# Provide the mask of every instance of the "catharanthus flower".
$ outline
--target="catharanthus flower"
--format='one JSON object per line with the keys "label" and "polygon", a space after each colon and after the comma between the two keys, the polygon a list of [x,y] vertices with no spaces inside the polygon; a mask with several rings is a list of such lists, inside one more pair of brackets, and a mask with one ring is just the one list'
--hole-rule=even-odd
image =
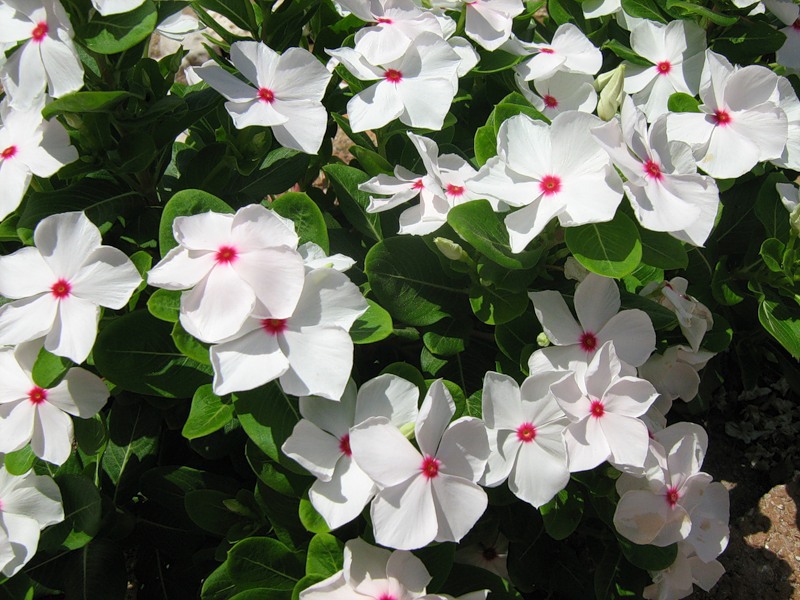
{"label": "catharanthus flower", "polygon": [[648,315],[639,309],[620,310],[621,303],[619,289],[615,280],[589,273],[575,288],[574,302],[578,320],[574,318],[561,294],[551,290],[529,293],[535,313],[552,345],[534,353],[529,364],[530,373],[555,369],[573,369],[578,362],[587,363],[607,341],[613,341],[615,350],[620,359],[633,366],[642,365],[655,349],[655,331]]}
{"label": "catharanthus flower", "polygon": [[645,413],[658,395],[652,384],[635,376],[636,370],[618,359],[612,340],[600,348],[585,370],[570,374],[549,387],[561,407],[572,422],[565,432],[570,471],[574,472],[592,469],[607,460],[620,468],[640,469],[644,466],[649,446],[648,429],[639,417]]}
{"label": "catharanthus flower", "polygon": [[9,57],[0,74],[0,80],[14,108],[23,109],[33,107],[46,88],[50,97],[57,98],[83,87],[83,67],[72,39],[74,34],[69,18],[58,0],[4,0],[4,4],[13,11],[0,11],[0,43],[26,42]]}
{"label": "catharanthus flower", "polygon": [[0,344],[11,345],[44,337],[44,348],[54,354],[69,358],[77,363],[83,362],[92,350],[97,333],[97,324],[101,306],[117,310],[124,307],[141,282],[141,278],[133,263],[123,252],[115,248],[101,245],[101,231],[81,212],[69,212],[49,216],[39,222],[34,232],[35,247],[25,247],[7,256],[0,257],[0,295],[15,300],[0,307]]}
{"label": "catharanthus flower", "polygon": [[773,1],[768,4],[769,10],[782,21],[786,26],[779,30],[786,36],[786,40],[776,53],[776,59],[779,64],[792,71],[800,70],[800,6],[793,2],[777,2]]}
{"label": "catharanthus flower", "polygon": [[[778,106],[785,112],[788,122],[788,136],[785,149],[779,158],[774,159],[770,162],[776,165],[794,170],[800,170],[800,101],[790,81],[784,77],[779,77],[777,89],[778,93]],[[800,25],[797,30],[800,31]]]}
{"label": "catharanthus flower", "polygon": [[357,318],[367,310],[367,304],[357,287],[345,275],[334,269],[320,268],[305,274],[302,292],[292,313],[284,318],[257,316],[246,318],[240,330],[210,349],[210,358],[214,372],[213,391],[219,395],[256,388],[277,378],[286,393],[298,396],[315,395],[332,400],[339,400],[344,390],[352,368],[353,343],[348,332]]}
{"label": "catharanthus flower", "polygon": [[714,353],[702,350],[694,351],[688,347],[679,345],[667,348],[663,354],[653,354],[638,370],[639,376],[651,382],[659,393],[670,401],[679,398],[687,402],[691,401],[697,395],[700,381],[699,372],[714,355]]}
{"label": "catharanthus flower", "polygon": [[516,71],[515,80],[519,89],[529,102],[550,120],[563,111],[576,110],[592,114],[597,105],[597,94],[593,85],[593,78],[589,75],[577,73],[559,72],[546,79],[535,80],[533,84],[536,93],[531,92],[529,83],[525,81],[520,73]]}
{"label": "catharanthus flower", "polygon": [[492,51],[497,49],[510,38],[512,29],[513,19],[524,11],[524,6],[522,0],[464,0],[466,14],[465,25],[465,32],[468,37],[487,50]]}
{"label": "catharanthus flower", "polygon": [[356,393],[355,384],[351,381],[346,388],[339,403],[313,396],[300,397],[300,412],[303,418],[296,424],[292,433],[282,447],[282,451],[318,478],[308,491],[309,500],[332,530],[349,522],[358,516],[377,490],[371,478],[363,472],[353,460],[350,439],[351,427],[369,418],[377,416],[386,417],[391,424],[401,429],[417,421],[419,390],[416,385],[395,375],[385,374],[368,381]]}
{"label": "catharanthus flower", "polygon": [[483,474],[489,453],[486,431],[481,420],[465,416],[448,425],[455,411],[453,399],[440,379],[431,385],[421,408],[415,428],[415,437],[420,450],[415,449],[404,435],[384,417],[372,417],[352,429],[350,441],[355,461],[376,483],[380,490],[371,504],[371,516],[376,541],[382,545],[403,549],[419,548],[433,541],[459,541],[472,527],[485,510],[488,501],[486,494],[476,483]]}
{"label": "catharanthus flower", "polygon": [[72,451],[73,433],[73,424],[69,414],[85,419],[94,416],[106,403],[109,396],[108,388],[99,377],[81,368],[71,368],[60,383],[52,388],[43,388],[34,383],[31,372],[41,347],[39,342],[34,341],[0,351],[0,373],[2,377],[0,388],[0,452],[7,453],[19,450],[30,442],[33,453],[40,458],[54,464],[61,465],[68,459]]}
{"label": "catharanthus flower", "polygon": [[40,530],[64,520],[61,492],[52,477],[36,475],[32,470],[21,476],[10,475],[4,466],[0,465],[0,569],[5,577],[13,577],[35,554],[38,546]]}
{"label": "catharanthus flower", "polygon": [[32,176],[49,177],[55,174],[61,167],[78,159],[78,151],[71,144],[65,128],[55,119],[47,121],[42,118],[39,107],[23,110],[11,110],[4,105],[0,110],[0,186],[3,191],[0,197],[0,219],[4,218],[18,207],[30,183]]}
{"label": "catharanthus flower", "polygon": [[529,43],[514,39],[510,40],[504,48],[517,54],[529,54],[535,51],[534,55],[518,65],[517,70],[525,81],[544,79],[549,77],[560,71],[593,75],[597,73],[602,65],[602,52],[594,46],[580,29],[572,23],[564,23],[558,27],[550,43]]}
{"label": "catharanthus flower", "polygon": [[92,0],[93,5],[101,15],[105,16],[129,12],[137,8],[144,3],[144,0]]}
{"label": "catharanthus flower", "polygon": [[173,223],[173,233],[178,244],[148,274],[148,284],[171,290],[188,290],[181,295],[180,321],[188,333],[206,342],[218,342],[239,332],[246,319],[254,313],[263,318],[284,319],[292,315],[301,293],[304,277],[303,259],[297,251],[298,238],[292,224],[261,205],[249,205],[238,210],[235,215],[209,212],[191,216],[178,216]]}
{"label": "catharanthus flower", "polygon": [[356,132],[379,128],[398,118],[406,125],[436,130],[440,130],[457,90],[459,69],[461,58],[442,37],[430,32],[423,32],[402,57],[378,65],[371,63],[355,49],[346,48],[325,51],[340,62],[359,80],[377,82],[354,96],[348,103],[347,110],[352,129]]}
{"label": "catharanthus flower", "polygon": [[459,546],[454,557],[455,562],[479,567],[495,574],[505,579],[510,579],[507,566],[509,540],[495,529],[491,534],[483,537],[473,544],[465,546]]}
{"label": "catharanthus flower", "polygon": [[648,129],[644,115],[628,97],[623,103],[620,121],[613,121],[592,130],[592,134],[627,179],[623,186],[638,221],[646,228],[654,231],[669,232],[672,236],[699,246],[705,242],[714,225],[719,203],[719,191],[713,178],[698,174],[689,144],[667,139],[667,115],[662,116]]}
{"label": "catharanthus flower", "polygon": [[692,546],[685,542],[680,542],[677,547],[679,551],[674,562],[667,569],[653,573],[651,573],[654,583],[643,590],[643,597],[648,600],[680,599],[692,595],[694,583],[707,592],[714,587],[719,579],[725,572],[724,567],[716,560],[705,562],[700,559],[693,550]]}
{"label": "catharanthus flower", "polygon": [[549,390],[550,384],[564,377],[562,373],[535,374],[527,378],[520,387],[510,376],[488,371],[484,378],[482,401],[483,405],[482,413],[487,427],[491,452],[482,483],[489,487],[495,487],[508,479],[509,488],[516,496],[538,508],[549,501],[568,484],[569,478],[566,449],[563,434],[569,421]]}
{"label": "catharanthus flower", "polygon": [[676,277],[662,283],[652,283],[647,285],[640,291],[640,295],[649,297],[675,313],[681,330],[690,345],[693,352],[698,352],[701,343],[707,331],[713,327],[713,317],[709,309],[695,298],[687,294],[688,280],[682,277]]}
{"label": "catharanthus flower", "polygon": [[667,104],[670,95],[679,92],[695,96],[698,92],[706,47],[704,30],[692,21],[678,19],[666,24],[644,20],[632,29],[630,39],[631,47],[635,53],[653,63],[650,67],[627,63],[625,74],[625,92],[633,95],[633,100],[646,114],[649,122],[668,112]]}
{"label": "catharanthus flower", "polygon": [[245,83],[212,61],[194,69],[194,73],[226,98],[225,107],[239,130],[249,126],[269,126],[280,145],[312,154],[317,154],[327,128],[327,113],[321,101],[332,76],[321,62],[308,51],[302,48],[290,48],[280,55],[263,43],[251,41],[241,41],[231,45],[231,61],[250,83]]}
{"label": "catharanthus flower", "polygon": [[162,36],[169,39],[180,42],[189,34],[205,28],[199,21],[196,16],[182,12],[178,12],[171,15],[165,19],[157,26],[156,31]]}
{"label": "catharanthus flower", "polygon": [[607,154],[597,145],[588,130],[601,124],[598,118],[576,110],[558,114],[550,125],[523,115],[516,115],[503,122],[498,133],[497,155],[488,160],[468,186],[474,194],[521,208],[505,217],[512,250],[519,253],[540,233],[551,219],[557,217],[562,226],[573,226],[611,220],[622,197],[622,182],[610,163]]}
{"label": "catharanthus flower", "polygon": [[700,168],[715,178],[731,178],[740,176],[752,169],[758,162],[779,158],[786,147],[788,132],[786,113],[773,101],[779,78],[768,68],[756,64],[736,69],[722,56],[707,49],[700,93],[702,102],[699,113],[671,113],[667,121],[669,138],[689,143]]}

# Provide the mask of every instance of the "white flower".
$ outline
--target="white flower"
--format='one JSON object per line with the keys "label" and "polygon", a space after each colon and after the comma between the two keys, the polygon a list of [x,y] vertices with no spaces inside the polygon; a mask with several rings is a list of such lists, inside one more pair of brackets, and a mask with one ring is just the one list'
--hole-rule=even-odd
{"label": "white flower", "polygon": [[25,247],[7,256],[0,257],[0,295],[16,300],[0,307],[0,345],[11,345],[44,337],[44,348],[56,355],[67,357],[77,363],[83,362],[90,353],[96,337],[100,306],[116,309],[124,307],[142,280],[135,266],[123,252],[115,248],[101,245],[101,231],[81,212],[70,212],[49,216],[39,222],[34,232],[35,247]]}
{"label": "white flower", "polygon": [[630,42],[633,51],[654,64],[648,67],[634,64],[626,64],[625,79],[625,92],[633,95],[633,101],[644,110],[648,121],[653,121],[659,116],[668,112],[668,99],[671,94],[679,92],[694,96],[698,93],[706,46],[704,30],[693,22],[679,19],[666,24],[645,20],[631,30]]}
{"label": "white flower", "polygon": [[68,135],[64,127],[56,120],[44,121],[38,108],[19,110],[0,110],[2,114],[2,123],[0,127],[0,187],[3,191],[0,197],[0,219],[4,218],[18,207],[30,183],[32,176],[49,177],[55,174],[61,167],[78,159],[78,152],[70,143]]}
{"label": "white flower", "polygon": [[561,294],[550,290],[528,293],[534,305],[534,311],[552,345],[531,355],[529,367],[531,373],[555,369],[575,369],[578,362],[587,363],[606,342],[613,341],[615,350],[620,359],[633,366],[638,366],[644,363],[655,348],[655,332],[651,321],[647,314],[638,309],[620,311],[620,293],[615,280],[590,273],[576,287],[574,301],[578,322],[574,318]]}
{"label": "white flower", "polygon": [[694,351],[688,347],[679,345],[667,348],[663,354],[653,354],[638,370],[639,376],[651,382],[659,393],[670,401],[679,398],[687,402],[691,401],[697,395],[700,381],[698,373],[715,354],[704,350]]}
{"label": "white flower", "polygon": [[21,449],[30,442],[33,453],[41,459],[60,466],[68,459],[72,451],[73,425],[69,414],[82,418],[91,418],[105,405],[109,395],[107,387],[99,377],[81,368],[71,368],[57,386],[47,389],[40,387],[33,382],[31,373],[41,346],[38,341],[18,345],[15,349],[7,348],[0,351],[0,452],[7,453]]}
{"label": "white flower", "polygon": [[793,71],[800,71],[800,7],[796,4],[790,2],[786,2],[787,8],[786,14],[776,14],[787,26],[779,30],[786,36],[786,40],[776,54],[776,59],[779,64]]}
{"label": "white flower", "polygon": [[635,377],[635,369],[617,358],[613,341],[604,343],[586,369],[569,375],[549,387],[561,407],[572,422],[565,432],[570,472],[592,469],[608,459],[615,466],[639,469],[644,466],[649,444],[647,427],[638,417],[642,416],[659,395],[649,382]]}
{"label": "white flower", "polygon": [[372,503],[371,514],[376,543],[405,550],[419,548],[433,541],[459,541],[472,527],[485,510],[488,500],[485,492],[475,483],[483,473],[489,453],[486,431],[481,420],[464,416],[448,426],[455,410],[454,401],[440,379],[431,385],[421,408],[415,428],[415,437],[420,449],[416,450],[398,429],[390,424],[386,418],[374,417],[352,429],[350,441],[356,463],[376,482],[380,489]]}
{"label": "white flower", "polygon": [[249,205],[238,210],[235,215],[209,212],[197,215],[177,217],[173,223],[173,233],[178,244],[148,274],[148,284],[172,290],[188,290],[181,295],[180,321],[188,333],[206,342],[217,342],[236,334],[251,314],[262,318],[284,319],[293,313],[303,287],[304,274],[303,259],[296,250],[298,239],[291,224],[260,205]]}
{"label": "white flower", "polygon": [[654,583],[643,590],[643,597],[648,600],[677,600],[689,596],[693,590],[693,584],[696,584],[705,591],[710,591],[725,572],[724,567],[717,561],[703,562],[693,551],[691,546],[685,542],[680,542],[678,546],[678,554],[674,563],[664,570],[652,573]]}
{"label": "white flower", "polygon": [[157,26],[156,31],[162,36],[177,42],[183,41],[186,36],[191,33],[202,30],[204,27],[194,15],[186,14],[182,12],[178,12],[171,15],[165,19]]}
{"label": "white flower", "polygon": [[685,142],[691,145],[699,167],[715,178],[731,178],[740,176],[752,169],[758,162],[779,158],[784,150],[787,141],[788,129],[786,114],[773,101],[779,78],[768,68],[756,64],[736,69],[722,56],[707,49],[700,92],[702,102],[699,113],[671,113],[667,122],[669,138]]}
{"label": "white flower", "polygon": [[524,12],[524,6],[521,0],[473,0],[464,2],[466,11],[465,34],[487,50],[492,51],[497,49],[511,37],[513,18]]}
{"label": "white flower", "polygon": [[516,115],[502,123],[498,134],[497,155],[488,160],[468,186],[470,190],[478,195],[521,208],[505,217],[512,251],[521,252],[544,228],[551,219],[558,217],[560,224],[565,227],[612,220],[622,196],[622,182],[610,163],[607,155],[596,143],[589,133],[589,129],[602,123],[595,117],[578,111],[569,111],[556,116],[550,126],[525,115]]}
{"label": "white flower", "polygon": [[515,70],[515,80],[519,89],[532,105],[547,117],[552,119],[558,114],[565,111],[576,110],[592,114],[597,105],[597,93],[594,88],[592,76],[578,73],[557,72],[547,79],[536,79],[533,84],[536,94],[532,93],[530,86],[519,72]]}
{"label": "white flower", "polygon": [[796,218],[795,215],[800,213],[798,210],[798,206],[800,206],[800,188],[790,183],[776,183],[776,189],[781,199],[783,205],[789,213],[791,218]]}
{"label": "white flower", "polygon": [[4,0],[4,4],[15,10],[0,12],[0,43],[26,42],[9,57],[0,74],[0,82],[10,98],[12,107],[23,109],[33,106],[46,87],[51,97],[56,98],[83,88],[83,67],[72,40],[74,33],[67,14],[58,0]]}
{"label": "white flower", "polygon": [[92,0],[92,3],[95,8],[101,15],[105,16],[129,12],[137,8],[144,3],[144,0]]}
{"label": "white flower", "polygon": [[351,380],[339,402],[311,396],[300,397],[300,412],[303,417],[295,426],[291,435],[282,446],[282,451],[312,473],[317,479],[308,492],[310,502],[333,530],[349,522],[358,516],[377,490],[372,480],[353,462],[350,444],[350,433],[353,426],[371,417],[386,417],[391,424],[401,429],[417,420],[419,391],[415,384],[391,374],[384,374],[368,381],[357,392]]}
{"label": "white flower", "polygon": [[596,18],[621,11],[621,0],[588,0],[580,4],[585,18]]}
{"label": "white flower", "polygon": [[771,161],[775,165],[795,170],[800,170],[800,102],[789,80],[781,76],[778,81],[778,106],[785,112],[788,122],[788,136],[786,146],[780,157]]}
{"label": "white flower", "polygon": [[347,108],[352,130],[356,132],[379,128],[398,118],[403,123],[410,126],[437,130],[441,128],[458,87],[457,73],[462,59],[441,36],[425,31],[419,36],[402,57],[379,65],[373,64],[351,47],[325,51],[340,62],[359,80],[377,82],[354,96],[348,103]]}
{"label": "white flower", "polygon": [[537,53],[519,65],[517,69],[525,81],[547,78],[560,71],[593,75],[597,73],[602,65],[602,52],[593,45],[582,31],[572,23],[564,23],[558,27],[550,43],[529,43],[514,39],[509,41],[506,46],[509,51],[519,54],[528,54],[532,51]]}
{"label": "white flower", "polygon": [[648,130],[644,114],[636,108],[629,97],[623,103],[620,121],[613,121],[592,130],[592,134],[627,179],[623,186],[637,219],[644,227],[653,231],[669,232],[672,236],[700,247],[705,242],[714,225],[719,203],[719,191],[713,178],[698,174],[689,144],[667,140],[667,115],[660,116]]}
{"label": "white flower", "polygon": [[298,396],[315,395],[332,400],[339,400],[344,390],[352,368],[353,344],[348,332],[355,320],[367,310],[367,304],[357,287],[343,274],[328,267],[306,273],[301,295],[293,312],[285,318],[247,318],[240,330],[210,349],[210,358],[214,372],[213,390],[219,395],[256,388],[278,377],[285,393]]}
{"label": "white flower", "polygon": [[40,531],[46,527],[64,520],[64,515],[60,490],[51,477],[35,475],[32,470],[21,476],[11,476],[4,466],[0,465],[0,568],[6,577],[10,577],[17,573],[36,553]]}
{"label": "white flower", "polygon": [[507,566],[509,540],[495,529],[491,536],[486,536],[471,545],[457,547],[453,562],[480,567],[505,579],[510,579]]}
{"label": "white flower", "polygon": [[477,172],[467,161],[455,154],[439,154],[438,145],[431,139],[408,132],[408,136],[421,157],[427,173],[423,176],[415,175],[401,166],[395,167],[395,177],[379,175],[359,185],[360,190],[383,195],[391,194],[391,198],[380,198],[371,196],[367,212],[381,212],[390,209],[419,195],[420,203],[413,207],[406,209],[400,216],[399,234],[423,235],[439,229],[446,221],[448,212],[452,207],[480,197],[467,190],[467,182],[474,177]]}
{"label": "white flower", "polygon": [[250,126],[269,126],[281,146],[313,154],[317,154],[327,128],[327,113],[321,101],[332,76],[321,62],[308,51],[302,48],[290,48],[280,55],[261,42],[243,41],[232,44],[230,54],[232,63],[254,86],[244,82],[211,61],[194,68],[194,73],[226,98],[225,106],[236,127],[240,129]]}
{"label": "white flower", "polygon": [[303,259],[306,273],[312,270],[320,268],[331,268],[341,272],[345,272],[355,264],[355,261],[351,258],[342,254],[326,255],[323,249],[318,245],[313,242],[307,242],[298,247],[298,251]]}
{"label": "white flower", "polygon": [[640,295],[649,297],[675,313],[681,330],[690,345],[693,352],[698,352],[701,342],[707,331],[713,327],[713,317],[709,309],[695,298],[687,294],[688,280],[682,277],[676,277],[661,284],[655,283],[649,284],[640,291]]}
{"label": "white flower", "polygon": [[569,421],[549,390],[550,384],[562,378],[563,374],[535,374],[525,379],[520,387],[510,376],[489,372],[484,376],[483,395],[483,416],[487,427],[491,452],[482,483],[489,487],[495,487],[508,479],[509,488],[516,496],[538,508],[549,501],[568,484],[569,478],[566,449],[563,434]]}

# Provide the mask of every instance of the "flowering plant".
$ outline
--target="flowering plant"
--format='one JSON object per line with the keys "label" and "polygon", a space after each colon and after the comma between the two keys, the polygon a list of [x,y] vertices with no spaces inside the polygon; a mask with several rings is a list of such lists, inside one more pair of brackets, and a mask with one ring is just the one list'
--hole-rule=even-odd
{"label": "flowering plant", "polygon": [[[721,384],[744,390],[781,372],[800,394],[800,214],[797,181],[800,164],[800,19],[792,1],[560,0],[6,0],[0,7],[0,440],[0,591],[12,597],[123,598],[134,589],[144,597],[351,599],[679,598],[718,582],[729,534],[727,491],[701,468],[710,440],[701,425]],[[208,52],[205,63],[179,43],[186,34],[202,37]],[[178,40],[173,53],[154,54],[156,38]]]}

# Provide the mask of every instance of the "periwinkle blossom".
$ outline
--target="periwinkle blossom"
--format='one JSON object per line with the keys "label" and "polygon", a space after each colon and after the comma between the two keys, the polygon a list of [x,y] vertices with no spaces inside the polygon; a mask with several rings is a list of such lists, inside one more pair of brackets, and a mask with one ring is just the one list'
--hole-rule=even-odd
{"label": "periwinkle blossom", "polygon": [[270,127],[274,136],[282,146],[311,154],[317,154],[327,129],[327,112],[321,101],[332,76],[321,62],[307,50],[295,47],[288,49],[280,55],[262,42],[243,41],[232,43],[230,54],[232,63],[248,82],[244,82],[212,61],[193,69],[194,73],[228,100],[224,105],[236,128],[241,129],[251,126]]}
{"label": "periwinkle blossom", "polygon": [[439,154],[438,145],[431,139],[408,132],[408,136],[421,158],[426,174],[417,175],[399,165],[395,167],[395,177],[381,174],[359,185],[359,190],[379,195],[392,195],[388,198],[371,196],[367,212],[380,212],[388,210],[419,196],[420,200],[419,204],[405,210],[399,217],[399,234],[423,235],[435,231],[446,223],[448,212],[452,207],[479,197],[468,190],[467,183],[477,172],[466,160],[455,154]]}
{"label": "periwinkle blossom", "polygon": [[621,303],[619,289],[614,279],[590,273],[576,286],[574,300],[577,322],[559,291],[549,290],[529,293],[537,318],[552,345],[537,351],[531,358],[529,363],[530,373],[558,369],[574,369],[577,363],[588,363],[606,342],[613,341],[616,354],[624,361],[633,366],[644,364],[655,348],[655,332],[649,316],[638,308],[620,311]]}
{"label": "periwinkle blossom", "polygon": [[800,233],[800,208],[800,188],[790,183],[777,183],[776,189],[783,205],[789,213],[789,223],[793,230]]}
{"label": "periwinkle blossom", "polygon": [[238,332],[210,347],[210,360],[214,370],[213,391],[218,395],[253,389],[278,378],[285,393],[298,396],[315,395],[338,401],[344,391],[352,368],[353,356],[353,342],[348,332],[357,318],[367,310],[367,304],[357,286],[350,281],[347,276],[332,268],[314,269],[305,275],[302,291],[292,313],[282,318],[253,316],[246,319]]}
{"label": "periwinkle blossom", "polygon": [[498,201],[519,209],[507,215],[504,220],[509,233],[512,252],[521,252],[544,228],[551,219],[557,217],[562,226],[567,227],[612,220],[622,197],[622,182],[603,151],[589,133],[590,128],[600,125],[601,121],[592,115],[576,111],[569,111],[557,115],[550,125],[532,119],[526,115],[516,115],[503,122],[499,130],[497,141],[497,156],[490,158],[468,184],[468,189],[479,196]]}
{"label": "periwinkle blossom", "polygon": [[771,161],[774,165],[794,170],[800,170],[800,101],[790,81],[784,77],[779,77],[777,89],[778,95],[778,107],[786,113],[788,124],[788,134],[786,146],[780,157]]}
{"label": "periwinkle blossom", "polygon": [[509,541],[504,535],[495,529],[490,535],[485,535],[472,544],[458,546],[454,556],[454,562],[478,567],[493,573],[506,580],[510,580],[507,564]]}
{"label": "periwinkle blossom", "polygon": [[525,379],[521,386],[509,376],[489,371],[484,378],[482,401],[482,412],[488,433],[491,452],[481,484],[493,488],[508,480],[509,489],[519,498],[538,508],[552,499],[569,481],[567,451],[563,435],[569,421],[549,390],[550,385],[564,376],[559,373],[535,374]]}
{"label": "periwinkle blossom", "polygon": [[714,178],[733,178],[748,173],[758,162],[780,158],[785,148],[788,135],[787,116],[774,100],[779,77],[767,67],[752,65],[740,68],[732,66],[725,57],[707,50],[700,91],[700,113],[671,113],[667,121],[668,137],[691,145],[699,167]]}
{"label": "periwinkle blossom", "polygon": [[28,188],[33,175],[41,177],[50,177],[64,166],[78,159],[78,153],[75,147],[71,145],[67,132],[61,123],[54,119],[47,121],[42,118],[39,106],[28,109],[12,110],[5,103],[0,109],[0,190],[0,219],[4,218],[19,206]]}
{"label": "periwinkle blossom", "polygon": [[358,516],[377,490],[371,478],[363,472],[353,460],[350,444],[350,433],[353,426],[371,417],[386,417],[392,425],[402,430],[417,421],[419,390],[415,384],[392,374],[384,374],[368,381],[356,392],[355,384],[350,381],[339,402],[312,396],[301,397],[299,407],[302,418],[295,426],[292,433],[282,447],[282,451],[312,473],[317,479],[308,491],[309,500],[332,530],[349,522]]}
{"label": "periwinkle blossom", "polygon": [[524,6],[521,0],[447,0],[434,3],[441,7],[458,8],[464,5],[465,15],[465,32],[468,37],[487,50],[492,51],[497,49],[505,43],[511,35],[513,19],[524,11]]}
{"label": "periwinkle blossom", "polygon": [[355,78],[368,82],[377,82],[358,93],[348,102],[347,109],[352,131],[357,132],[379,128],[398,118],[405,125],[436,130],[441,128],[458,87],[458,74],[461,58],[442,37],[430,32],[423,32],[400,58],[377,65],[370,62],[353,48],[326,49],[327,53],[340,62]]}
{"label": "periwinkle blossom", "polygon": [[303,288],[304,274],[303,259],[297,251],[298,238],[292,225],[261,205],[249,205],[238,210],[235,215],[210,212],[174,218],[172,228],[174,236],[179,245],[169,251],[148,274],[148,284],[170,290],[187,290],[181,296],[180,322],[187,332],[205,342],[219,342],[239,332],[246,319],[253,314],[261,318],[284,319],[293,314]]}
{"label": "periwinkle blossom", "polygon": [[101,15],[106,16],[129,12],[137,8],[143,4],[145,0],[91,0],[94,7]]}
{"label": "periwinkle blossom", "polygon": [[0,43],[25,42],[7,60],[0,73],[0,80],[14,108],[23,109],[32,107],[46,88],[49,96],[56,98],[83,88],[83,67],[72,39],[74,34],[69,17],[58,0],[4,0],[4,5],[14,10],[0,12]]}
{"label": "periwinkle blossom", "polygon": [[592,134],[627,179],[623,186],[636,218],[647,229],[667,233],[679,239],[701,247],[713,228],[719,205],[719,192],[714,178],[698,174],[690,145],[667,138],[667,115],[661,116],[648,128],[644,113],[635,107],[631,99],[627,97],[623,104],[620,118],[593,129]]}
{"label": "periwinkle blossom", "polygon": [[41,344],[35,341],[18,345],[15,349],[9,348],[0,350],[0,372],[2,379],[0,386],[0,452],[9,453],[21,449],[30,442],[33,453],[40,458],[56,465],[62,465],[72,453],[73,425],[70,415],[82,418],[91,418],[105,405],[109,396],[108,388],[99,377],[84,369],[77,367],[69,369],[59,384],[51,388],[42,388],[33,381],[32,372]]}
{"label": "periwinkle blossom", "polygon": [[36,554],[41,530],[64,520],[61,492],[52,477],[34,474],[33,470],[19,476],[12,475],[0,464],[0,569],[5,577],[13,577]]}
{"label": "periwinkle blossom", "polygon": [[650,381],[661,395],[671,401],[679,398],[686,402],[693,400],[699,391],[700,377],[698,373],[715,354],[704,350],[694,351],[687,346],[679,345],[669,347],[661,354],[653,354],[638,370],[639,376]]}
{"label": "periwinkle blossom", "polygon": [[684,336],[688,341],[693,352],[697,352],[707,331],[713,327],[713,317],[709,309],[695,298],[687,293],[688,285],[688,280],[682,277],[676,277],[670,280],[660,283],[654,282],[647,285],[639,292],[641,296],[649,297],[671,311],[675,313],[680,328]]}
{"label": "periwinkle blossom", "polygon": [[565,111],[574,110],[591,113],[596,109],[598,97],[593,85],[593,78],[589,75],[577,73],[559,72],[545,79],[538,79],[533,82],[535,93],[531,91],[529,83],[525,81],[519,72],[515,72],[515,80],[520,91],[533,106],[551,120],[558,114]]}
{"label": "periwinkle blossom", "polygon": [[658,394],[652,384],[635,376],[635,369],[621,361],[614,350],[614,343],[610,341],[604,344],[594,356],[586,369],[568,375],[550,386],[551,391],[571,422],[565,432],[570,472],[589,470],[608,460],[618,468],[635,470],[643,468],[648,453],[649,439],[647,427],[640,418],[657,398]]}
{"label": "periwinkle blossom", "polygon": [[415,437],[420,450],[415,449],[406,437],[383,416],[368,419],[351,430],[350,443],[355,461],[376,483],[379,489],[371,506],[371,516],[376,543],[401,549],[416,549],[435,541],[458,541],[464,537],[483,513],[488,503],[487,495],[477,483],[484,471],[489,454],[489,447],[485,427],[479,419],[463,417],[450,424],[455,408],[452,397],[440,379],[431,385],[423,401],[415,427]]}
{"label": "periwinkle blossom", "polygon": [[674,562],[667,569],[651,573],[654,583],[646,587],[643,591],[643,597],[647,600],[679,600],[692,594],[695,584],[706,592],[710,591],[725,572],[724,568],[719,561],[715,560],[704,562],[695,553],[691,545],[685,542],[679,542],[677,546],[678,553]]}
{"label": "periwinkle blossom", "polygon": [[39,222],[34,231],[34,247],[25,247],[9,255],[0,257],[0,295],[14,300],[0,307],[0,345],[12,345],[43,338],[45,350],[80,363],[86,359],[94,345],[101,306],[117,310],[123,308],[141,282],[141,277],[131,260],[119,249],[103,245],[99,229],[81,212],[69,212],[49,216]]}
{"label": "periwinkle blossom", "polygon": [[679,92],[694,96],[698,93],[706,46],[704,30],[692,21],[678,19],[665,24],[644,20],[632,29],[630,39],[631,47],[635,53],[652,63],[651,67],[626,63],[625,80],[625,92],[631,95],[636,105],[641,107],[650,123],[660,116],[669,113],[667,103],[671,94]]}
{"label": "periwinkle blossom", "polygon": [[594,75],[599,71],[602,65],[602,54],[578,27],[571,23],[565,23],[560,25],[554,34],[551,43],[532,43],[524,42],[511,38],[504,48],[513,53],[522,55],[534,53],[535,54],[515,67],[525,81],[545,79],[560,71],[574,73]]}

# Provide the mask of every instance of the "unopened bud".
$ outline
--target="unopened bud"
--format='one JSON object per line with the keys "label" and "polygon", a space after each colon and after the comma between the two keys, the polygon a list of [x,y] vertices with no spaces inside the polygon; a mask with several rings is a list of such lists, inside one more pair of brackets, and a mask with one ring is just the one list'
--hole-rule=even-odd
{"label": "unopened bud", "polygon": [[447,238],[440,237],[436,237],[433,241],[439,251],[447,258],[455,261],[466,262],[471,259],[469,257],[460,245]]}
{"label": "unopened bud", "polygon": [[548,337],[545,332],[542,332],[537,336],[536,341],[539,346],[543,348],[548,346],[550,345],[550,341]]}
{"label": "unopened bud", "polygon": [[800,205],[797,205],[791,213],[789,217],[789,222],[791,227],[793,231],[796,235],[800,235]]}
{"label": "unopened bud", "polygon": [[624,77],[625,69],[624,64],[620,64],[617,68],[607,73],[600,74],[597,78],[595,84],[595,88],[600,92],[598,101],[597,112],[598,116],[605,121],[611,120],[616,114],[624,98]]}

